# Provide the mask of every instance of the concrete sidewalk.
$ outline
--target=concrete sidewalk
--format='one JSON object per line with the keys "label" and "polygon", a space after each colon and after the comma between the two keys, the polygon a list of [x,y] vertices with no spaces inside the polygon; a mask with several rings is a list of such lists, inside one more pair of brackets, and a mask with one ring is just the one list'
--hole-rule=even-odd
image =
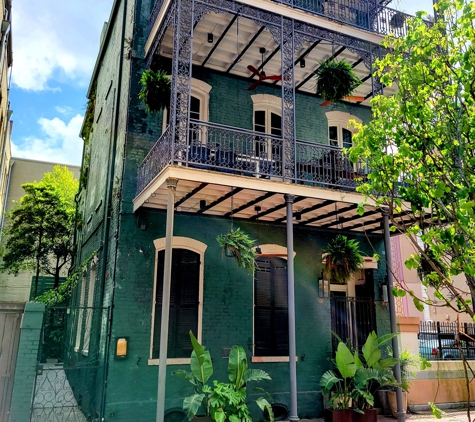
{"label": "concrete sidewalk", "polygon": [[[421,411],[417,413],[406,413],[406,421],[423,422],[434,422],[438,421],[442,422],[475,422],[475,408],[472,407],[470,417],[471,415],[471,421],[468,418],[467,413],[467,409],[451,409],[445,410],[443,414],[441,419],[435,418],[430,411]],[[397,422],[397,419],[392,417],[379,415],[378,418],[378,422]],[[324,422],[324,418],[318,418],[310,420],[306,419],[302,419],[301,422]]]}

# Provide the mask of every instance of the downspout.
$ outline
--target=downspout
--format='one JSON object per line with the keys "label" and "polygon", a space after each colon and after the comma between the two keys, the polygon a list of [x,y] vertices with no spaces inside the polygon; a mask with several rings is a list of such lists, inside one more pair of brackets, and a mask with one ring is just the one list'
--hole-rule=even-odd
{"label": "downspout", "polygon": [[295,305],[294,282],[294,257],[293,234],[293,208],[294,195],[285,194],[284,196],[286,203],[286,213],[287,257],[288,296],[288,313],[289,335],[289,360],[290,382],[290,411],[289,420],[292,422],[299,420],[297,408],[297,392],[296,369],[296,343],[295,320]]}
{"label": "downspout", "polygon": [[[382,213],[384,225],[384,241],[386,258],[388,289],[388,300],[390,316],[390,321],[391,333],[397,333],[396,311],[395,302],[392,292],[394,282],[393,278],[392,267],[391,246],[390,241],[389,218],[389,213],[387,209],[383,209]],[[394,374],[398,383],[401,383],[401,370],[399,358],[399,351],[398,338],[396,334],[392,340],[393,357],[397,359],[397,363],[394,368]],[[405,412],[403,408],[403,400],[401,387],[396,387],[397,409],[397,416],[398,422],[405,422]]]}
{"label": "downspout", "polygon": [[[102,252],[100,280],[101,285],[100,296],[100,302],[103,307],[103,301],[105,290],[105,286],[107,267],[107,258],[109,246],[109,240],[111,220],[110,211],[115,173],[115,166],[117,146],[117,138],[118,134],[121,91],[123,80],[122,76],[123,72],[124,51],[127,10],[127,0],[124,0],[120,48],[118,74],[118,78],[114,119],[114,124],[112,136],[112,142],[109,166],[109,182],[106,194],[104,211],[105,219],[105,224],[102,241]],[[105,413],[106,391],[108,375],[108,367],[112,329],[112,311],[108,314],[109,322],[107,337],[105,343],[105,351],[104,384],[102,392],[102,407],[101,411],[102,417]],[[111,304],[111,310],[114,305],[115,279],[113,281]],[[113,261],[114,268],[116,264],[116,260]],[[121,217],[118,214],[117,218]]]}
{"label": "downspout", "polygon": [[5,220],[5,216],[7,204],[8,195],[11,177],[12,168],[14,163],[14,160],[10,160],[9,170],[8,174],[7,183],[4,195],[4,199],[3,206],[1,223],[0,228],[0,242],[2,238],[3,229]]}

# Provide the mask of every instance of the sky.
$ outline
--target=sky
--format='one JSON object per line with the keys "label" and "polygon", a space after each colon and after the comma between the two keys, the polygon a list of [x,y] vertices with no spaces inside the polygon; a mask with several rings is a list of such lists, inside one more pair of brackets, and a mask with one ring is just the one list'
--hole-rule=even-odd
{"label": "sky", "polygon": [[[17,0],[13,2],[12,17],[13,61],[10,101],[13,112],[12,155],[16,157],[73,165],[81,165],[83,143],[79,136],[87,102],[86,93],[99,48],[99,40],[104,23],[108,20],[113,0]],[[413,14],[418,10],[432,11],[432,0],[396,0],[388,6]]]}

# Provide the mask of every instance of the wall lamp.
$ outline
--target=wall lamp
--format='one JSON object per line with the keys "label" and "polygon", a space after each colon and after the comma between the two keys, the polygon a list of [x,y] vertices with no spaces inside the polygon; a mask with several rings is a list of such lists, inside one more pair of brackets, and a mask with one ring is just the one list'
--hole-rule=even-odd
{"label": "wall lamp", "polygon": [[117,337],[116,340],[115,354],[114,358],[117,360],[123,360],[127,358],[128,354],[128,343],[129,337]]}

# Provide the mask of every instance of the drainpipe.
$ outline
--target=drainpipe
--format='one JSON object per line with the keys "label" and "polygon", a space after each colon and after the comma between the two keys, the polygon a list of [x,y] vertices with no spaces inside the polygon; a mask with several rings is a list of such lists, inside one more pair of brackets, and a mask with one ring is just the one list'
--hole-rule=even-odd
{"label": "drainpipe", "polygon": [[286,226],[287,244],[287,266],[288,288],[288,312],[289,334],[289,359],[290,381],[290,412],[289,419],[291,422],[299,420],[297,409],[297,392],[296,369],[296,345],[295,322],[295,305],[294,282],[294,258],[293,235],[293,203],[295,196],[287,194],[283,196],[286,202],[286,218],[287,222]]}
{"label": "drainpipe", "polygon": [[12,168],[14,163],[13,159],[10,160],[7,182],[7,183],[4,195],[4,200],[2,214],[0,229],[0,240],[1,242],[5,220],[5,216],[7,205],[8,196],[11,177]]}
{"label": "drainpipe", "polygon": [[160,339],[158,382],[157,397],[157,407],[156,422],[164,422],[165,402],[166,379],[167,359],[168,336],[169,314],[171,282],[172,258],[172,245],[174,221],[174,209],[176,188],[178,180],[170,177],[167,181],[168,194],[167,211],[166,240],[164,264],[163,290],[162,303],[162,313]]}
{"label": "drainpipe", "polygon": [[[395,300],[392,294],[393,284],[392,264],[389,225],[389,213],[387,209],[383,209],[382,213],[384,224],[384,239],[386,258],[388,285],[388,299],[390,318],[391,333],[397,333],[396,313]],[[399,352],[398,337],[394,336],[392,340],[393,357],[399,360],[394,368],[394,374],[396,379],[400,384],[401,380],[401,369],[399,359]],[[402,388],[398,387],[396,388],[397,408],[397,416],[398,422],[405,422],[405,412],[403,408]]]}

